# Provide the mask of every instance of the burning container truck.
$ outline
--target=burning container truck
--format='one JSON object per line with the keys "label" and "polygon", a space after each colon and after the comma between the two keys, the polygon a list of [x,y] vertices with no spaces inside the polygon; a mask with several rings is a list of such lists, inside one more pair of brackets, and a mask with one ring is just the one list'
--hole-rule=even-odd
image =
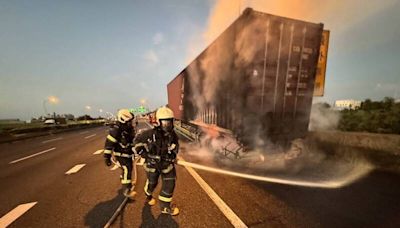
{"label": "burning container truck", "polygon": [[199,129],[213,129],[222,134],[230,134],[242,144],[250,148],[270,142],[285,144],[296,138],[304,137],[307,133],[316,75],[323,31],[323,24],[316,24],[272,15],[255,11],[248,8],[211,44],[167,85],[168,95],[168,105],[175,113],[180,128],[188,132],[195,132]]}

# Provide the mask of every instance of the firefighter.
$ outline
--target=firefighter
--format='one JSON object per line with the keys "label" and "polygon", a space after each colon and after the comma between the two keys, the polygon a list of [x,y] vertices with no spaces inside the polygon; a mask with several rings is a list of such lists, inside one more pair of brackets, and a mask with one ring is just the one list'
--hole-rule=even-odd
{"label": "firefighter", "polygon": [[176,171],[174,166],[179,148],[178,139],[173,127],[174,114],[172,110],[166,107],[162,107],[157,110],[156,114],[157,126],[143,132],[136,137],[134,141],[134,151],[146,160],[145,161],[143,166],[146,172],[147,178],[144,189],[144,191],[147,197],[147,203],[151,206],[155,205],[156,200],[153,196],[153,192],[157,185],[160,176],[161,176],[162,184],[161,191],[158,198],[160,202],[161,214],[179,215],[179,208],[171,206],[171,203],[176,180]]}
{"label": "firefighter", "polygon": [[122,169],[121,182],[124,191],[123,192],[126,197],[132,198],[136,195],[136,191],[131,191],[132,186],[132,182],[131,178],[132,174],[134,154],[132,150],[132,145],[135,134],[135,131],[132,123],[134,116],[129,110],[125,109],[118,110],[117,119],[117,123],[111,127],[107,136],[105,144],[104,154],[105,164],[110,167],[111,163],[111,159],[112,155],[116,158]]}

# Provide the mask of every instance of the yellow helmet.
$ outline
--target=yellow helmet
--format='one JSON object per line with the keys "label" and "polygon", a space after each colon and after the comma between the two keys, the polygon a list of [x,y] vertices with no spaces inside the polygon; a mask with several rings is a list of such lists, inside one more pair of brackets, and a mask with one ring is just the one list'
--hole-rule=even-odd
{"label": "yellow helmet", "polygon": [[174,114],[172,110],[166,107],[162,107],[158,109],[156,113],[156,119],[158,123],[160,121],[158,120],[167,119],[174,119]]}
{"label": "yellow helmet", "polygon": [[159,125],[164,132],[168,133],[172,131],[174,126],[173,127],[174,114],[172,110],[166,107],[162,107],[157,110],[156,115],[157,124],[159,124]]}
{"label": "yellow helmet", "polygon": [[129,110],[125,109],[121,109],[120,111],[119,109],[117,116],[117,120],[122,123],[125,123],[133,119],[134,117],[134,116]]}

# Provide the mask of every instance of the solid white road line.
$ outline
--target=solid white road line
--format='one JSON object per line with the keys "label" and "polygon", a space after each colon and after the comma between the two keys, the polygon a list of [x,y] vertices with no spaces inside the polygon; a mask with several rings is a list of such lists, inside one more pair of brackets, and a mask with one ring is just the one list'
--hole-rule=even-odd
{"label": "solid white road line", "polygon": [[30,155],[29,156],[18,159],[11,162],[8,164],[13,164],[27,159],[37,156],[41,154],[43,154],[56,149],[55,147],[53,148],[51,148],[37,153]]}
{"label": "solid white road line", "polygon": [[88,139],[92,137],[96,136],[96,134],[91,134],[93,135],[86,136],[85,139]]}
{"label": "solid white road line", "polygon": [[69,175],[75,173],[76,173],[87,164],[79,164],[77,165],[76,165],[65,173],[65,174]]}
{"label": "solid white road line", "polygon": [[[208,195],[220,210],[227,218],[235,228],[237,227],[244,228],[248,226],[233,212],[233,211],[217,194],[200,176],[193,168],[184,166],[202,188]],[[178,158],[182,160],[184,159],[182,158]]]}
{"label": "solid white road line", "polygon": [[6,227],[8,226],[22,215],[35,205],[38,202],[32,202],[30,203],[22,204],[18,206],[8,213],[2,217],[0,219],[0,227]]}
{"label": "solid white road line", "polygon": [[61,137],[53,139],[43,141],[42,143],[46,143],[55,141],[63,139],[64,138]]}
{"label": "solid white road line", "polygon": [[92,154],[96,155],[101,154],[103,153],[103,149],[99,150],[98,150]]}
{"label": "solid white road line", "polygon": [[85,134],[89,132],[90,131],[86,131],[79,133],[80,134]]}

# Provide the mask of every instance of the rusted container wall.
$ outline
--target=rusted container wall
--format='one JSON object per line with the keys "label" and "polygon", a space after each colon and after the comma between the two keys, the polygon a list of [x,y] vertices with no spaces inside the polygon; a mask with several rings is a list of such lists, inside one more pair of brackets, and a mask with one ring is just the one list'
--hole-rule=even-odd
{"label": "rusted container wall", "polygon": [[195,120],[214,125],[231,130],[244,144],[254,144],[259,138],[263,141],[289,141],[295,138],[305,136],[308,126],[321,38],[323,29],[323,25],[280,17],[248,9],[232,24],[190,64],[178,75],[184,78],[183,83],[183,111],[182,120],[186,121]]}
{"label": "rusted container wall", "polygon": [[183,83],[183,75],[181,74],[177,76],[167,85],[168,101],[168,105],[173,111],[176,119],[182,119],[183,115],[183,102],[182,100],[184,95],[183,90],[184,92]]}

